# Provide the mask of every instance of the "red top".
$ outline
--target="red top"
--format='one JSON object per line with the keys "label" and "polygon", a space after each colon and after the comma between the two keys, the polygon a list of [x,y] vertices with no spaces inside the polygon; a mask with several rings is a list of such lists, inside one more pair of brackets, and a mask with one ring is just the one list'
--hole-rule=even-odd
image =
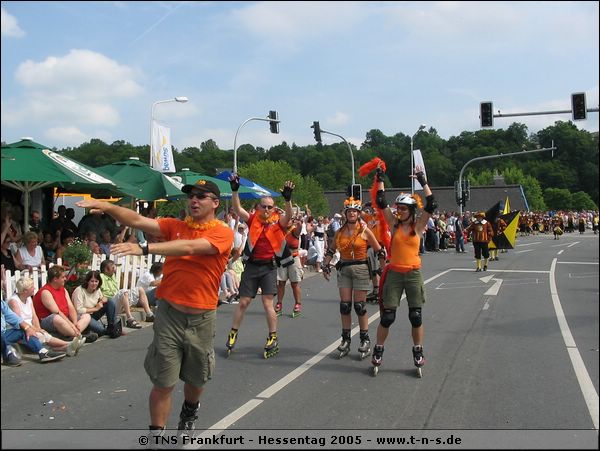
{"label": "red top", "polygon": [[64,287],[56,288],[52,287],[50,284],[46,284],[33,296],[33,303],[37,316],[41,320],[53,314],[44,305],[42,302],[42,292],[46,290],[51,294],[59,309],[61,311],[69,318],[69,312],[68,303],[66,295],[67,291]]}

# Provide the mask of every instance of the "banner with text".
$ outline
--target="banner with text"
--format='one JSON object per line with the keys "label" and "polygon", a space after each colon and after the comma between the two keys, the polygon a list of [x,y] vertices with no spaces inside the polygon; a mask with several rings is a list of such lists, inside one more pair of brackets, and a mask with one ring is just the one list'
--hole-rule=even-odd
{"label": "banner with text", "polygon": [[176,172],[172,151],[170,135],[170,128],[161,125],[153,120],[152,125],[151,161],[151,166],[156,170],[160,172],[167,173]]}

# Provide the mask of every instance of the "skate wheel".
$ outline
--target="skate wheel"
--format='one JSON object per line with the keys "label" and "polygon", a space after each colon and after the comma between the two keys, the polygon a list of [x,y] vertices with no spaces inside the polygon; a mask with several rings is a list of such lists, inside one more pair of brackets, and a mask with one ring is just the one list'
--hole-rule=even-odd
{"label": "skate wheel", "polygon": [[226,351],[226,357],[229,357],[231,355],[232,349],[229,349],[229,347]]}
{"label": "skate wheel", "polygon": [[373,377],[376,377],[378,373],[379,370],[377,366],[373,366],[372,368],[371,366],[371,373]]}
{"label": "skate wheel", "polygon": [[416,369],[416,373],[418,378],[422,378],[422,370],[420,367]]}

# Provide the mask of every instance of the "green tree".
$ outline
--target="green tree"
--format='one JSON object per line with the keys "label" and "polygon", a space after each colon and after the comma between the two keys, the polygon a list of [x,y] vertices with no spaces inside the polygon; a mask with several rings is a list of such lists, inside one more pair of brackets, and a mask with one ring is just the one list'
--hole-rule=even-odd
{"label": "green tree", "polygon": [[597,206],[588,194],[582,191],[579,191],[572,194],[572,202],[571,209],[579,211],[586,210],[598,210]]}
{"label": "green tree", "polygon": [[546,188],[543,195],[545,203],[549,209],[554,210],[570,210],[572,203],[572,196],[568,189],[561,188]]}

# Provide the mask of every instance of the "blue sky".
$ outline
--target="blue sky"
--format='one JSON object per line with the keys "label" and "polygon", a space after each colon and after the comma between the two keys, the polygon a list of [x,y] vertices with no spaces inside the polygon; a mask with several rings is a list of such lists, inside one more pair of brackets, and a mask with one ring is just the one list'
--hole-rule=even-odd
{"label": "blue sky", "polygon": [[[240,130],[236,144],[248,143],[267,148],[285,141],[303,146],[313,143],[312,122],[318,119],[322,127],[360,146],[369,130],[376,128],[389,136],[400,132],[411,136],[422,123],[435,128],[443,139],[479,129],[479,102],[493,100],[495,112],[512,113],[570,109],[570,94],[586,91],[588,108],[598,107],[599,2],[128,2],[1,2],[1,105],[2,141],[13,142],[25,136],[52,147],[77,146],[95,137],[109,143],[121,139],[136,145],[148,144],[152,103],[185,95],[190,102],[156,105],[155,118],[171,128],[172,144],[179,150],[213,138],[221,149],[232,149],[236,130],[249,117],[266,117],[270,109],[278,110],[281,121],[279,135],[270,134],[267,122],[251,121]],[[570,114],[495,118],[495,128],[506,128],[515,121],[526,124],[531,133],[561,120],[570,120]],[[576,122],[579,128],[598,132],[598,113],[588,113],[588,120]],[[324,144],[340,141],[324,134]]]}

